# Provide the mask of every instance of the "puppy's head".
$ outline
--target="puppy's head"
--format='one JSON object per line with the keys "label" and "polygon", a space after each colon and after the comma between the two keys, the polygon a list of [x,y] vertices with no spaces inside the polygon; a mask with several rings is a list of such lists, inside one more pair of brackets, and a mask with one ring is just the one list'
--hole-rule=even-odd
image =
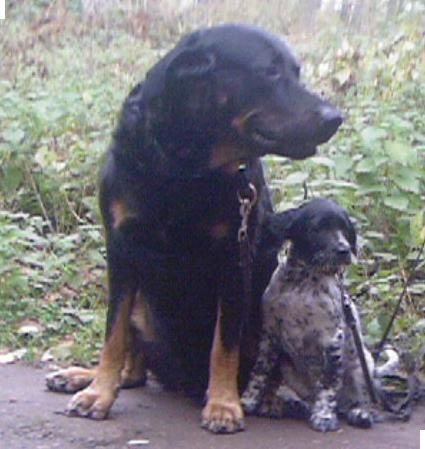
{"label": "puppy's head", "polygon": [[306,89],[300,81],[300,66],[290,49],[281,39],[258,28],[244,25],[223,25],[195,32],[187,36],[148,73],[144,87],[144,100],[155,137],[168,157],[195,170],[200,168],[215,169],[271,153],[298,159],[302,159],[315,154],[318,145],[329,140],[342,122],[341,114],[328,102]]}
{"label": "puppy's head", "polygon": [[353,224],[344,208],[332,201],[325,199],[315,199],[297,209],[293,209],[287,216],[287,221],[284,231],[284,237],[292,242],[291,257],[299,259],[311,266],[328,271],[336,271],[342,266],[350,264],[357,253],[356,231]]}

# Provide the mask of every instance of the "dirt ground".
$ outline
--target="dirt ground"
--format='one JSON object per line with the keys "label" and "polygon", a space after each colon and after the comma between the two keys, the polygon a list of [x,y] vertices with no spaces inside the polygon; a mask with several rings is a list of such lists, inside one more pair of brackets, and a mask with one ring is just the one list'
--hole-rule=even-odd
{"label": "dirt ground", "polygon": [[112,410],[110,418],[105,421],[97,422],[79,418],[69,418],[61,414],[69,396],[47,392],[43,384],[45,371],[19,364],[0,366],[0,449],[82,449],[105,448],[120,449],[132,447],[154,449],[275,449],[419,449],[419,429],[425,429],[425,407],[418,407],[409,423],[390,423],[378,424],[371,430],[354,429],[344,425],[339,432],[327,434],[320,434],[309,429],[306,423],[288,420],[280,421],[248,417],[245,431],[234,435],[211,435],[199,427],[199,407],[180,395],[162,391],[158,386],[151,386],[138,389],[122,391]]}

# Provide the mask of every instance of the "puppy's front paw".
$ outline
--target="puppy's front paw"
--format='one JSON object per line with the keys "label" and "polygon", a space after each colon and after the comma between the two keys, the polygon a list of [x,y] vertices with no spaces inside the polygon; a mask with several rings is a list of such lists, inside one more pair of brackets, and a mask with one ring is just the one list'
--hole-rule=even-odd
{"label": "puppy's front paw", "polygon": [[82,391],[74,395],[66,408],[65,413],[69,416],[85,417],[97,420],[105,419],[115,399],[116,395],[115,390],[97,388],[90,386]]}
{"label": "puppy's front paw", "polygon": [[202,427],[214,433],[234,433],[244,429],[244,425],[243,412],[239,400],[231,401],[223,401],[214,399],[210,399],[202,412]]}
{"label": "puppy's front paw", "polygon": [[321,432],[334,431],[339,428],[339,424],[338,419],[336,413],[328,409],[324,410],[317,410],[312,413],[310,417],[310,424],[313,429]]}
{"label": "puppy's front paw", "polygon": [[254,414],[257,409],[259,405],[259,402],[257,397],[249,392],[250,391],[245,391],[242,396],[241,399],[241,404],[244,411],[248,414]]}
{"label": "puppy's front paw", "polygon": [[359,407],[355,407],[350,410],[347,415],[347,423],[355,427],[364,428],[370,428],[373,423],[373,417],[371,413],[367,410],[363,409]]}

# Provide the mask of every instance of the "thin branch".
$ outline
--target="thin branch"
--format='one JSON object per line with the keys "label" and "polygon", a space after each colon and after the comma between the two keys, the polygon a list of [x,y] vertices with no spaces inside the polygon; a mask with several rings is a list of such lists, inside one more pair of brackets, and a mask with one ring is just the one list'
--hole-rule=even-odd
{"label": "thin branch", "polygon": [[40,193],[30,168],[26,164],[25,166],[27,175],[28,175],[31,185],[36,197],[41,210],[45,220],[48,226],[51,233],[55,233],[55,230],[50,220],[48,215],[47,210],[44,204]]}
{"label": "thin branch", "polygon": [[386,342],[400,308],[402,301],[406,294],[409,286],[412,281],[417,269],[419,266],[421,258],[425,248],[425,237],[418,252],[418,253],[411,271],[405,283],[404,282],[404,287],[399,297],[395,308],[390,320],[378,346],[375,355],[375,360],[378,359]]}

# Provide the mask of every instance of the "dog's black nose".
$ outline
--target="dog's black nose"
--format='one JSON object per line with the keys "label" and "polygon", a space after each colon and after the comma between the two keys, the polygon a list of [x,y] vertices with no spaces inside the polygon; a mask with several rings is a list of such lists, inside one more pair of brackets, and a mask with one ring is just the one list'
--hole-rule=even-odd
{"label": "dog's black nose", "polygon": [[341,124],[342,124],[343,120],[342,114],[334,107],[329,105],[325,105],[320,108],[321,124],[322,129],[330,133],[334,134]]}

